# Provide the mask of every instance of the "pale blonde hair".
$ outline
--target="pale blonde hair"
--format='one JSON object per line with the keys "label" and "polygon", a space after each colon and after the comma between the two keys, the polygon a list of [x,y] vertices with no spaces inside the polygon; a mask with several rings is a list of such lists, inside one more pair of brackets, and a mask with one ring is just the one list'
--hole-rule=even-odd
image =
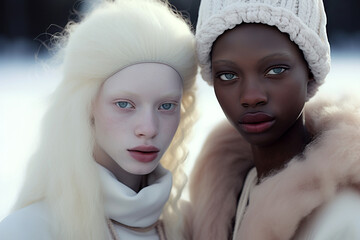
{"label": "pale blonde hair", "polygon": [[99,6],[79,23],[68,24],[59,42],[63,47],[58,55],[63,56],[62,81],[53,94],[49,108],[44,117],[39,148],[30,160],[23,187],[15,207],[16,210],[38,201],[43,201],[49,206],[52,230],[56,239],[106,239],[108,235],[98,170],[93,155],[94,140],[91,119],[91,105],[102,83],[110,76],[124,67],[141,62],[159,62],[173,67],[182,76],[184,89],[179,127],[171,144],[161,161],[162,165],[173,173],[173,189],[162,214],[168,239],[181,239],[182,221],[179,212],[178,201],[187,179],[181,167],[187,155],[186,141],[194,121],[195,101],[195,77],[197,72],[194,37],[189,26],[182,17],[171,9],[168,3],[154,0],[121,0],[113,2],[105,2]]}

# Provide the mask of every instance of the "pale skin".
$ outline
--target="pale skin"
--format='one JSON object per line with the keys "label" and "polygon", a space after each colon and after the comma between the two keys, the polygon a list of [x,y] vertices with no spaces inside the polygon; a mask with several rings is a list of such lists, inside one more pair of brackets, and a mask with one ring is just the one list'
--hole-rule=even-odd
{"label": "pale skin", "polygon": [[183,89],[182,80],[177,72],[172,68],[166,65],[158,63],[142,63],[127,67],[107,79],[101,87],[93,104],[93,113],[95,137],[94,158],[101,165],[111,171],[118,180],[137,192],[146,184],[146,175],[150,173],[157,167],[162,156],[168,147],[177,129],[180,119],[180,107]]}

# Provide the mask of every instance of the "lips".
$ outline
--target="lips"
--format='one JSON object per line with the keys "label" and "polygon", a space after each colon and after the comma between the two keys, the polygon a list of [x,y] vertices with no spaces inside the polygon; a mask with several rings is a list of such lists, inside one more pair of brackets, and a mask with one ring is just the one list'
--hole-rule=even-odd
{"label": "lips", "polygon": [[145,163],[150,162],[156,159],[160,150],[157,148],[153,146],[143,145],[145,146],[138,146],[134,148],[128,149],[127,149],[131,157],[140,162],[144,162]]}
{"label": "lips", "polygon": [[247,113],[240,118],[239,124],[245,132],[252,133],[261,133],[267,131],[275,122],[275,118],[270,115],[267,114],[262,112],[257,112],[255,113]]}

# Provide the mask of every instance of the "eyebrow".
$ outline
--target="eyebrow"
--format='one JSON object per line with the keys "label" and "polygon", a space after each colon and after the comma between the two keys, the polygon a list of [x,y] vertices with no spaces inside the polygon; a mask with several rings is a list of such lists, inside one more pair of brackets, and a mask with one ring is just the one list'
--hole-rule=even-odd
{"label": "eyebrow", "polygon": [[175,93],[171,93],[170,91],[170,93],[163,95],[162,98],[181,98],[182,95],[174,92]]}
{"label": "eyebrow", "polygon": [[[288,58],[291,56],[287,53],[275,53],[266,56],[259,60],[260,64],[261,63],[273,58]],[[228,60],[224,59],[218,59],[220,60],[215,60],[211,63],[214,64],[228,64],[235,65],[233,61]]]}
{"label": "eyebrow", "polygon": [[266,61],[270,59],[277,58],[287,58],[287,59],[291,57],[288,53],[276,53],[268,55],[261,59],[260,60],[259,62],[261,63]]}
{"label": "eyebrow", "polygon": [[[261,61],[265,61],[270,58],[280,58],[287,57],[287,58],[291,56],[287,53],[286,52],[282,53],[274,53],[266,56],[259,60]],[[216,63],[231,63],[233,62],[226,59],[217,59],[219,60],[214,60],[211,62]]]}
{"label": "eyebrow", "polygon": [[[180,94],[176,91],[172,92],[169,92],[164,95],[160,96],[163,98],[181,98],[182,94],[180,92]],[[122,89],[120,93],[119,91],[113,93],[113,94],[117,94],[121,93],[123,95],[131,97],[137,97],[141,95],[136,92],[131,92],[123,90]]]}
{"label": "eyebrow", "polygon": [[222,59],[218,60],[212,61],[212,65],[215,64],[228,64],[235,65],[232,61],[224,59]]}

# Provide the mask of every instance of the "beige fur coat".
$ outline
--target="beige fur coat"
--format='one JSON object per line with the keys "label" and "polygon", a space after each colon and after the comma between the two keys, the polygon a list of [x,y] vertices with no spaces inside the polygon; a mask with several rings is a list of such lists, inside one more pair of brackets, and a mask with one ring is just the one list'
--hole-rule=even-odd
{"label": "beige fur coat", "polygon": [[[252,190],[250,197],[250,202],[239,230],[238,235],[233,239],[244,240],[286,240],[296,238],[300,226],[314,216],[316,211],[328,203],[337,196],[339,192],[346,188],[350,188],[358,194],[360,183],[360,116],[359,103],[355,106],[345,99],[338,99],[335,104],[319,99],[308,102],[305,108],[306,124],[308,128],[316,137],[314,141],[308,145],[304,152],[304,159],[293,158],[284,169],[265,179]],[[249,170],[253,166],[250,147],[228,123],[223,123],[210,134],[196,163],[190,178],[190,204],[186,233],[186,239],[203,240],[223,240],[232,238],[237,202],[246,176]],[[358,205],[360,210],[360,199]]]}

